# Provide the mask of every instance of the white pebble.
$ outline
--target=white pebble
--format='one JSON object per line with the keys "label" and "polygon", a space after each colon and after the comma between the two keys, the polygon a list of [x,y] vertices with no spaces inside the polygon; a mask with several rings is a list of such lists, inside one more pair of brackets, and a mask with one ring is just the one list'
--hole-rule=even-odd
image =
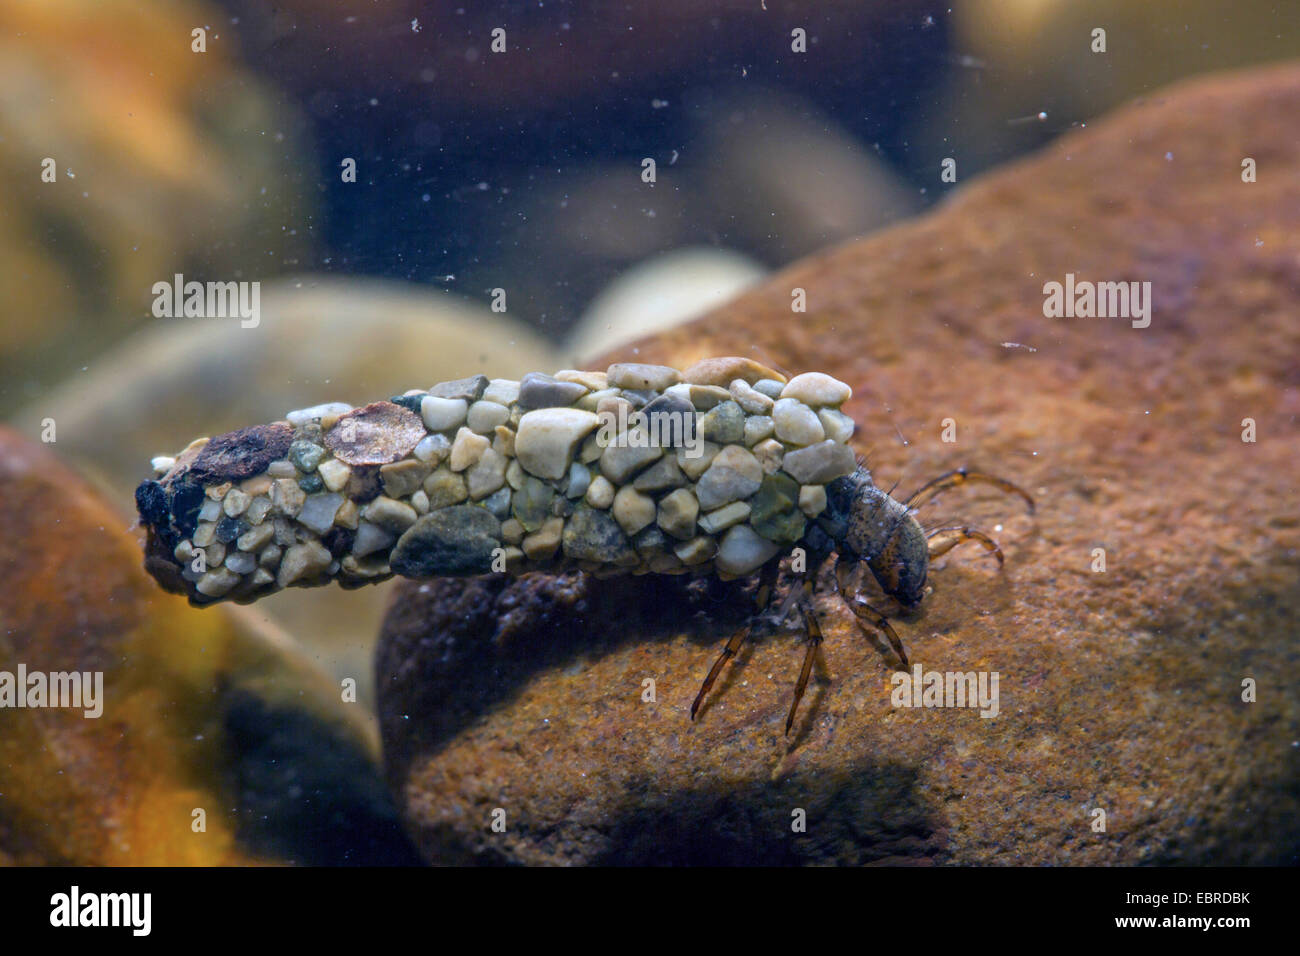
{"label": "white pebble", "polygon": [[426,395],[421,404],[421,413],[425,426],[432,432],[441,432],[455,428],[465,421],[468,405],[464,399],[449,399]]}
{"label": "white pebble", "polygon": [[314,420],[329,417],[337,417],[353,410],[351,405],[340,402],[329,402],[303,409],[291,411],[286,415],[286,420],[295,427],[307,424]]}
{"label": "white pebble", "polygon": [[774,422],[776,437],[782,441],[798,445],[810,445],[824,440],[825,434],[822,424],[811,408],[794,398],[784,397],[775,403],[772,416]]}

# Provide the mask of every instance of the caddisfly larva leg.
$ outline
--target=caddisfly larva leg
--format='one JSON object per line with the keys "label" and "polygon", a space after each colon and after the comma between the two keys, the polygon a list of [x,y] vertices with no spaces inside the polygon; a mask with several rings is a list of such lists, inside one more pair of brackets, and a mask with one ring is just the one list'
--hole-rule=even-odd
{"label": "caddisfly larva leg", "polygon": [[795,689],[792,703],[788,713],[785,730],[787,736],[792,728],[798,707],[805,692],[816,653],[823,640],[823,634],[816,616],[814,600],[816,570],[809,572],[801,586],[802,593],[800,603],[807,633],[807,646],[800,673]]}
{"label": "caddisfly larva leg", "polygon": [[1031,495],[1020,487],[1004,479],[962,467],[943,474],[928,482],[910,496],[906,501],[906,506],[910,509],[914,509],[946,489],[974,482],[990,484],[1007,493],[1017,495],[1026,501],[1030,515],[1035,513],[1036,508],[1034,500]]}
{"label": "caddisfly larva leg", "polygon": [[728,660],[736,655],[750,631],[755,620],[765,612],[775,589],[779,570],[779,562],[772,561],[762,569],[756,596],[756,610],[753,616],[732,635],[707,675],[691,707],[690,716],[693,721],[706,696]]}
{"label": "caddisfly larva leg", "polygon": [[865,622],[886,635],[888,640],[904,667],[911,666],[901,641],[889,621],[884,614],[867,604],[858,593],[850,595],[848,587],[847,574],[852,572],[856,562],[850,561],[842,557],[837,560],[835,571],[837,586],[842,599],[858,619],[860,627]]}
{"label": "caddisfly larva leg", "polygon": [[928,557],[932,560],[946,553],[962,541],[971,540],[977,541],[989,552],[995,555],[1001,568],[1004,562],[1004,556],[996,541],[981,531],[961,526],[951,526],[932,530],[927,533]]}

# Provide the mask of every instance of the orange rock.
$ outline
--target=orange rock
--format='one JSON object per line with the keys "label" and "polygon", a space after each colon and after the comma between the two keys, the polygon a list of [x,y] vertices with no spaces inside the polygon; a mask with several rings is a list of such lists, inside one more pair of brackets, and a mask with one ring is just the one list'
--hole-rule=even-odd
{"label": "orange rock", "polygon": [[772,379],[783,383],[787,380],[784,375],[748,358],[740,357],[715,357],[700,360],[682,372],[682,381],[689,384],[714,386],[726,388],[736,379],[742,379],[751,385],[763,379]]}
{"label": "orange rock", "polygon": [[[907,491],[947,468],[969,463],[1020,482],[1039,499],[1035,520],[995,493],[953,491],[921,512],[928,527],[956,520],[993,533],[1007,554],[1004,574],[968,545],[937,561],[921,612],[894,622],[913,660],[929,671],[999,673],[999,712],[894,707],[891,659],[861,633],[835,597],[819,603],[826,643],[793,735],[781,733],[802,650],[789,636],[750,642],[722,675],[698,722],[687,717],[695,690],[745,608],[739,588],[693,596],[681,581],[550,579],[404,585],[385,624],[376,663],[389,779],[427,859],[537,863],[1286,863],[1300,842],[1294,745],[1300,724],[1300,662],[1293,649],[1300,604],[1300,519],[1295,496],[1295,449],[1300,446],[1300,326],[1295,307],[1300,201],[1300,67],[1283,66],[1199,81],[1156,94],[968,187],[927,218],[806,259],[713,316],[639,344],[637,360],[683,367],[705,355],[749,351],[794,370],[822,370],[852,385],[855,441],[881,482]],[[1044,285],[1072,274],[1087,281],[1150,281],[1155,304],[1146,329],[1125,320],[1047,318]],[[805,288],[809,311],[791,322],[790,288]],[[1241,181],[1242,157],[1259,160],[1259,182]],[[1258,703],[1242,700],[1246,680],[1259,680]],[[504,834],[487,827],[496,808],[507,814]],[[806,833],[791,831],[794,811],[806,811]],[[957,443],[943,442],[944,419],[953,419]]]}
{"label": "orange rock", "polygon": [[[0,857],[21,864],[134,865],[201,865],[366,859],[376,862],[406,858],[375,776],[373,737],[355,705],[342,704],[338,687],[307,662],[287,638],[258,628],[250,614],[190,609],[184,599],[163,593],[141,568],[141,540],[127,531],[128,519],[107,505],[45,448],[0,427],[0,680],[19,671],[102,673],[101,716],[86,717],[86,708],[0,709]],[[206,829],[195,833],[196,811],[202,811]]]}

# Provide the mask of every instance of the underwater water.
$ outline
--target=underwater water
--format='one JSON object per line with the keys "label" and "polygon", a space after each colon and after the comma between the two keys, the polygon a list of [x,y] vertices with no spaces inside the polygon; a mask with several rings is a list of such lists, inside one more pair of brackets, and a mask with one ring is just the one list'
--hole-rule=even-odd
{"label": "underwater water", "polygon": [[1300,193],[1300,38],[1293,11],[1278,3],[666,2],[651,4],[158,0],[121,4],[10,0],[0,10],[0,248],[0,823],[0,863],[21,866],[659,865],[1272,866],[1296,864],[1297,615]]}

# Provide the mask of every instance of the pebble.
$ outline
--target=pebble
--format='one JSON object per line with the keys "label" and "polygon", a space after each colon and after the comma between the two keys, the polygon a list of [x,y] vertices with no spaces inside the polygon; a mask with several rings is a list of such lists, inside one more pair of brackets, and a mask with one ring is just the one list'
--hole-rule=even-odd
{"label": "pebble", "polygon": [[175,458],[167,456],[158,456],[151,459],[151,467],[156,475],[163,475],[172,469],[175,463]]}
{"label": "pebble", "polygon": [[215,484],[207,487],[204,492],[209,499],[214,501],[221,502],[232,487],[231,482],[222,482],[224,483]]}
{"label": "pebble", "polygon": [[695,493],[702,511],[709,512],[734,501],[749,497],[758,491],[763,480],[763,470],[754,455],[737,445],[729,445],[721,450],[714,458],[712,464],[696,484]]}
{"label": "pebble", "polygon": [[270,463],[266,470],[266,475],[272,479],[297,477],[297,470],[293,463],[284,458]]}
{"label": "pebble", "polygon": [[566,369],[555,373],[554,378],[559,381],[568,382],[575,382],[592,391],[602,391],[607,389],[611,384],[605,372]]}
{"label": "pebble", "polygon": [[757,533],[766,539],[780,543],[791,544],[801,539],[806,526],[805,515],[796,508],[800,491],[800,485],[786,474],[778,473],[765,477],[760,491],[749,500],[752,510],[750,525]]}
{"label": "pebble", "polygon": [[277,576],[277,587],[284,588],[297,581],[315,577],[328,568],[333,559],[329,551],[317,541],[305,541],[291,546],[286,549],[282,558]]}
{"label": "pebble", "polygon": [[377,525],[362,520],[358,527],[351,550],[353,554],[359,557],[388,549],[397,539],[394,533]]}
{"label": "pebble", "polygon": [[656,504],[652,498],[638,491],[633,486],[622,486],[615,495],[611,513],[625,533],[630,536],[653,523],[656,517]]}
{"label": "pebble", "polygon": [[507,379],[491,379],[481,396],[482,400],[494,402],[506,406],[513,404],[517,400],[520,390],[520,382]]}
{"label": "pebble", "polygon": [[225,595],[241,581],[240,575],[226,568],[216,568],[205,573],[198,580],[195,586],[197,592],[208,597],[219,597]]}
{"label": "pebble", "polygon": [[225,568],[241,576],[253,572],[257,566],[256,557],[252,554],[242,551],[237,551],[226,556],[224,563]]}
{"label": "pebble", "polygon": [[494,434],[497,427],[505,425],[509,421],[510,415],[509,409],[502,405],[492,402],[481,400],[470,406],[466,415],[466,423],[471,430],[483,434]]}
{"label": "pebble", "polygon": [[562,382],[549,375],[533,372],[525,375],[521,381],[517,404],[529,410],[570,406],[589,391],[585,386],[575,382]]}
{"label": "pebble", "polygon": [[260,525],[271,509],[273,504],[268,496],[259,496],[252,501],[244,514],[244,518],[252,525]]}
{"label": "pebble", "polygon": [[495,427],[493,436],[492,447],[502,455],[512,460],[516,458],[515,430],[507,425],[500,425]]}
{"label": "pebble", "polygon": [[774,403],[773,399],[755,389],[742,379],[737,379],[729,384],[730,395],[745,412],[751,415],[769,415]]}
{"label": "pebble", "polygon": [[519,545],[522,541],[525,535],[525,530],[521,524],[512,518],[502,522],[502,537],[504,542],[513,545]]}
{"label": "pebble", "polygon": [[663,456],[663,449],[650,444],[650,435],[646,428],[634,428],[614,436],[611,444],[605,448],[600,457],[600,469],[610,480],[620,485],[629,482],[636,473]]}
{"label": "pebble", "polygon": [[313,473],[302,477],[298,480],[298,485],[305,493],[310,494],[318,492],[322,490],[324,486],[323,481],[318,474]]}
{"label": "pebble", "polygon": [[606,373],[608,384],[619,388],[660,392],[680,382],[680,373],[675,369],[663,366],[635,363],[619,363],[609,366]]}
{"label": "pebble", "polygon": [[382,485],[379,474],[379,468],[375,466],[354,467],[345,488],[345,494],[351,499],[359,503],[364,503],[378,496],[382,490]]}
{"label": "pebble", "polygon": [[766,439],[753,447],[752,452],[759,461],[765,474],[772,474],[780,469],[785,451],[784,446],[774,439]]}
{"label": "pebble", "polygon": [[430,434],[418,442],[411,453],[418,459],[435,466],[449,456],[452,442],[445,436],[440,434]]}
{"label": "pebble", "polygon": [[718,405],[700,417],[698,424],[699,432],[705,440],[719,444],[735,444],[744,441],[745,413],[735,401],[729,400]]}
{"label": "pebble", "polygon": [[699,526],[702,531],[708,534],[715,534],[748,519],[752,510],[749,504],[739,501],[735,501],[730,504],[706,514],[698,520]]}
{"label": "pebble", "polygon": [[432,387],[428,391],[431,396],[442,398],[463,400],[468,404],[481,398],[488,385],[489,381],[485,375],[480,374],[466,378],[440,383]]}
{"label": "pebble", "polygon": [[409,502],[418,514],[425,514],[430,510],[428,496],[421,488],[410,495]]}
{"label": "pebble", "polygon": [[335,517],[343,501],[343,495],[332,492],[320,494],[313,494],[307,498],[297,517],[298,522],[314,531],[319,535],[324,535],[334,524]]}
{"label": "pebble", "polygon": [[520,489],[515,492],[512,498],[512,513],[527,532],[536,532],[548,518],[555,493],[550,485],[536,477],[528,476]]}
{"label": "pebble", "polygon": [[363,519],[398,534],[413,525],[418,516],[410,505],[390,498],[381,496],[369,503],[361,512]]}
{"label": "pebble", "polygon": [[198,520],[203,521],[214,521],[218,519],[223,512],[223,502],[211,499],[205,498],[198,512]]}
{"label": "pebble", "polygon": [[785,454],[782,464],[782,469],[801,484],[810,485],[825,484],[839,477],[853,473],[856,468],[856,459],[850,447],[831,440],[827,440]]}
{"label": "pebble", "polygon": [[264,474],[247,479],[240,483],[239,488],[251,497],[268,494],[272,483],[271,478]]}
{"label": "pebble", "polygon": [[775,427],[774,421],[770,416],[762,415],[752,415],[745,418],[744,443],[747,447],[752,447],[765,439],[769,438],[773,435]]}
{"label": "pebble", "polygon": [[678,465],[686,476],[693,481],[698,480],[711,464],[713,459],[720,450],[720,446],[712,442],[700,441],[692,447],[686,447],[677,449],[675,457]]}
{"label": "pebble", "polygon": [[687,483],[686,477],[677,463],[675,457],[665,455],[654,464],[639,474],[633,482],[633,486],[636,490],[644,492],[654,492],[681,487]]}
{"label": "pebble", "polygon": [[598,417],[593,413],[579,409],[547,407],[528,412],[521,418],[515,438],[516,457],[525,470],[539,477],[550,480],[558,480],[566,475],[578,444],[599,425]]}
{"label": "pebble", "polygon": [[754,389],[759,392],[774,400],[780,397],[784,387],[784,383],[775,379],[763,379],[753,383]]}
{"label": "pebble", "polygon": [[526,557],[531,561],[544,562],[552,558],[560,545],[565,524],[562,518],[554,517],[547,520],[538,531],[524,538],[522,545],[522,549]]}
{"label": "pebble", "polygon": [[827,497],[824,485],[803,485],[800,490],[798,503],[800,509],[808,518],[814,518],[824,512],[827,506]]}
{"label": "pebble", "polygon": [[396,499],[406,498],[419,489],[433,469],[429,464],[416,460],[407,459],[380,467],[380,477],[386,496]]}
{"label": "pebble", "polygon": [[289,445],[288,458],[300,472],[309,473],[314,471],[325,455],[325,449],[319,445],[309,441],[298,440]]}
{"label": "pebble", "polygon": [[689,401],[694,409],[701,411],[708,411],[723,402],[731,400],[729,389],[717,386],[683,384],[674,388],[683,390],[679,393]]}
{"label": "pebble", "polygon": [[658,502],[657,523],[667,534],[680,539],[689,539],[694,536],[699,509],[698,501],[688,488],[680,488],[670,493]]}
{"label": "pebble", "polygon": [[774,423],[776,436],[779,440],[796,445],[810,445],[821,441],[826,437],[821,423],[814,411],[806,405],[796,399],[785,397],[775,403],[772,416]]}
{"label": "pebble", "polygon": [[763,379],[777,380],[784,383],[785,376],[750,359],[742,357],[717,357],[705,359],[693,365],[681,373],[682,381],[693,384],[726,387],[735,379],[741,379],[751,384]]}
{"label": "pebble", "polygon": [[796,376],[787,383],[781,393],[781,399],[794,399],[814,407],[843,405],[852,395],[852,390],[848,385],[824,373],[816,372],[808,372]]}
{"label": "pebble", "polygon": [[317,468],[317,472],[321,477],[325,487],[332,492],[339,492],[343,490],[351,473],[350,466],[336,459],[331,458],[320,463]]}
{"label": "pebble", "polygon": [[462,427],[458,431],[452,445],[449,458],[449,464],[452,471],[457,472],[462,472],[473,466],[489,448],[490,444],[487,438],[476,434],[466,428]]}
{"label": "pebble", "polygon": [[615,495],[614,485],[605,476],[601,475],[593,479],[585,495],[586,502],[592,507],[598,509],[606,509],[611,506]]}
{"label": "pebble", "polygon": [[422,578],[444,576],[462,576],[483,574],[492,570],[493,553],[502,545],[501,522],[485,508],[463,504],[431,512],[422,517],[403,534],[392,551],[390,562],[393,571],[407,577]]}
{"label": "pebble", "polygon": [[575,499],[583,497],[589,487],[592,480],[591,472],[585,465],[575,461],[570,466],[568,482],[564,493],[566,498]]}
{"label": "pebble", "polygon": [[565,556],[572,560],[595,562],[605,566],[616,565],[631,567],[639,563],[639,559],[616,520],[604,511],[580,506],[566,523],[562,535],[562,546]]}
{"label": "pebble", "polygon": [[459,474],[453,472],[445,464],[424,480],[423,489],[427,496],[430,510],[434,510],[463,502],[468,498],[469,493],[464,478]]}
{"label": "pebble", "polygon": [[676,556],[684,565],[691,566],[702,564],[711,560],[717,554],[718,548],[716,540],[712,536],[702,535],[680,544],[673,549]]}
{"label": "pebble", "polygon": [[289,517],[295,517],[298,513],[306,499],[306,493],[299,487],[297,482],[291,479],[277,479],[273,487],[271,497],[272,504],[280,513]]}
{"label": "pebble", "polygon": [[270,543],[274,535],[274,526],[270,524],[261,524],[251,528],[237,539],[236,544],[239,549],[244,552],[257,553],[266,545]]}
{"label": "pebble", "polygon": [[470,498],[477,501],[482,499],[502,488],[505,484],[505,473],[507,462],[505,458],[489,447],[485,449],[479,460],[465,472]]}
{"label": "pebble", "polygon": [[342,528],[349,530],[357,530],[359,519],[359,511],[356,504],[350,499],[345,499],[335,518],[335,524]]}
{"label": "pebble", "polygon": [[291,411],[285,416],[285,420],[295,427],[308,424],[313,421],[331,417],[336,418],[352,411],[353,406],[342,402],[329,402],[303,409]]}
{"label": "pebble", "polygon": [[466,420],[468,404],[463,398],[444,398],[431,395],[425,397],[421,402],[420,413],[425,426],[431,432],[444,432],[458,427]]}
{"label": "pebble", "polygon": [[260,567],[273,570],[277,568],[282,556],[283,550],[280,546],[273,544],[262,549],[260,553],[258,563]]}
{"label": "pebble", "polygon": [[509,517],[511,504],[511,489],[503,487],[482,500],[481,505],[494,515],[499,520],[505,520]]}
{"label": "pebble", "polygon": [[227,544],[235,540],[249,528],[248,524],[240,519],[228,517],[222,517],[216,524],[214,536],[219,543]]}
{"label": "pebble", "polygon": [[719,545],[715,559],[715,567],[722,574],[736,577],[751,574],[773,557],[780,550],[778,545],[760,536],[746,524],[739,524],[729,529]]}
{"label": "pebble", "polygon": [[845,445],[851,438],[855,429],[855,424],[851,418],[838,410],[831,408],[823,408],[818,411],[818,417],[823,426],[827,438]]}

